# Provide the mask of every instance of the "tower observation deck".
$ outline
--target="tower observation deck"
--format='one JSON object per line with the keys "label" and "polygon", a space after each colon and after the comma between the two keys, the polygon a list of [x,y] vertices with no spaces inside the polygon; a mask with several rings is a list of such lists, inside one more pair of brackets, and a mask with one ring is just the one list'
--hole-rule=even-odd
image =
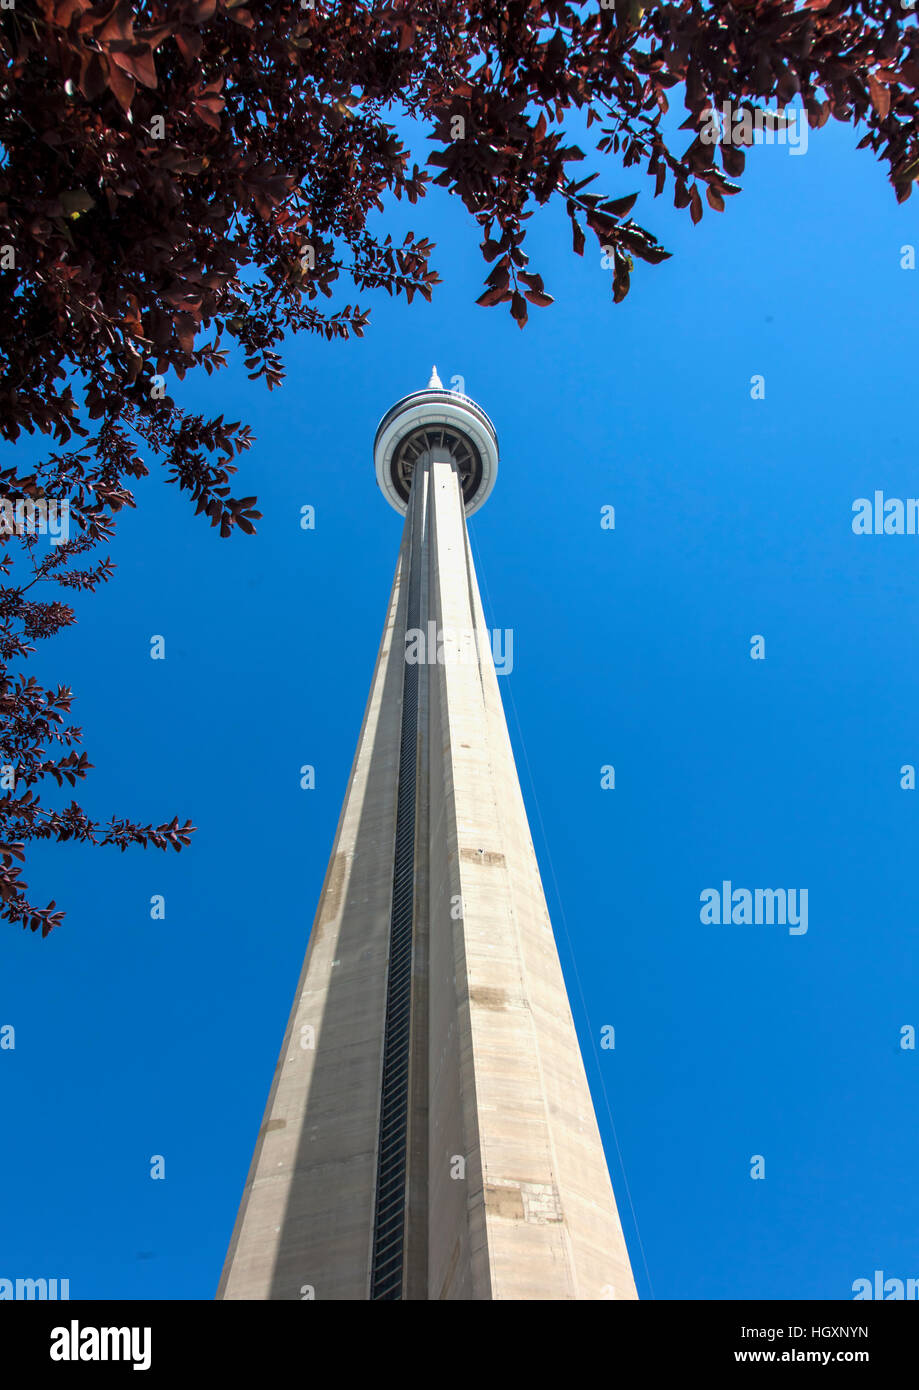
{"label": "tower observation deck", "polygon": [[466,516],[471,516],[488,498],[496,480],[498,465],[498,441],[494,426],[484,410],[468,396],[443,388],[435,366],[427,388],[404,397],[389,410],[378,427],[374,444],[374,454],[378,484],[391,505],[403,514],[407,511],[413,474],[417,462],[433,448],[443,448],[454,460],[460,483]]}

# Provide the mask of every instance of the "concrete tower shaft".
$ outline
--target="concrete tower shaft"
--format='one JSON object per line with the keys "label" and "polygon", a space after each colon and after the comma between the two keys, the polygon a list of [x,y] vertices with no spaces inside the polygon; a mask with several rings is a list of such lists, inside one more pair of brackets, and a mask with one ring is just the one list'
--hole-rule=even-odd
{"label": "concrete tower shaft", "polygon": [[[217,1295],[229,1299],[513,1300],[635,1298],[636,1294],[544,897],[509,740],[468,538],[466,517],[488,495],[497,465],[497,438],[484,411],[436,385],[402,400],[381,422],[375,448],[378,480],[392,505],[405,513],[403,536],[373,681],[315,923]],[[482,467],[477,482],[452,438],[433,440],[393,471],[401,445],[420,429],[441,426],[477,446]],[[399,478],[409,491],[403,507]]]}

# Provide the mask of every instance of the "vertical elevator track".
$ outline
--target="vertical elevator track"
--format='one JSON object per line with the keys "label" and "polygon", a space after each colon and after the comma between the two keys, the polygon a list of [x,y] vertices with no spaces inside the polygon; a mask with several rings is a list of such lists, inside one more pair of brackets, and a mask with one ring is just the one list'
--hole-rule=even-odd
{"label": "vertical elevator track", "polygon": [[[370,1300],[402,1300],[406,1207],[406,1185],[414,898],[417,739],[419,699],[419,665],[406,663],[403,649],[403,684],[390,939],[384,1036],[376,1198]],[[417,468],[410,500],[412,536],[407,552],[409,579],[406,628],[420,628],[421,573],[424,470]]]}

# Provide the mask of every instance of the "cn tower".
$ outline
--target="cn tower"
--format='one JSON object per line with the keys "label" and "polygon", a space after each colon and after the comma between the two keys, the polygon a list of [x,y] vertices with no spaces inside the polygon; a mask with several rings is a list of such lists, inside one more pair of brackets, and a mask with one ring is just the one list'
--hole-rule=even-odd
{"label": "cn tower", "polygon": [[377,481],[386,500],[404,519],[402,542],[366,710],[312,932],[216,1297],[233,1300],[600,1300],[637,1296],[567,996],[509,739],[467,533],[467,519],[485,503],[498,477],[498,439],[488,415],[469,397],[443,388],[435,369],[427,388],[403,397],[382,418],[373,446]]}

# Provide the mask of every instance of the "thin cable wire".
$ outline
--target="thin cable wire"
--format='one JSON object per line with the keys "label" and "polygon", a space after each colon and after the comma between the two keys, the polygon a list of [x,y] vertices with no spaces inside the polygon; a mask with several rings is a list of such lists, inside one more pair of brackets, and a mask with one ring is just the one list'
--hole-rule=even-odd
{"label": "thin cable wire", "polygon": [[[550,872],[583,1013],[587,1023],[595,1064],[614,1141],[638,1244],[652,1300],[656,1301],[652,1282],[623,1158],[610,1102],[597,1049],[593,1026],[587,1006],[556,875],[538,797],[510,680],[508,674],[507,687],[519,741],[523,753],[534,806],[537,814],[546,857]],[[478,550],[470,534],[470,544],[473,550],[476,572],[480,577],[488,609],[492,609],[488,587]]]}

